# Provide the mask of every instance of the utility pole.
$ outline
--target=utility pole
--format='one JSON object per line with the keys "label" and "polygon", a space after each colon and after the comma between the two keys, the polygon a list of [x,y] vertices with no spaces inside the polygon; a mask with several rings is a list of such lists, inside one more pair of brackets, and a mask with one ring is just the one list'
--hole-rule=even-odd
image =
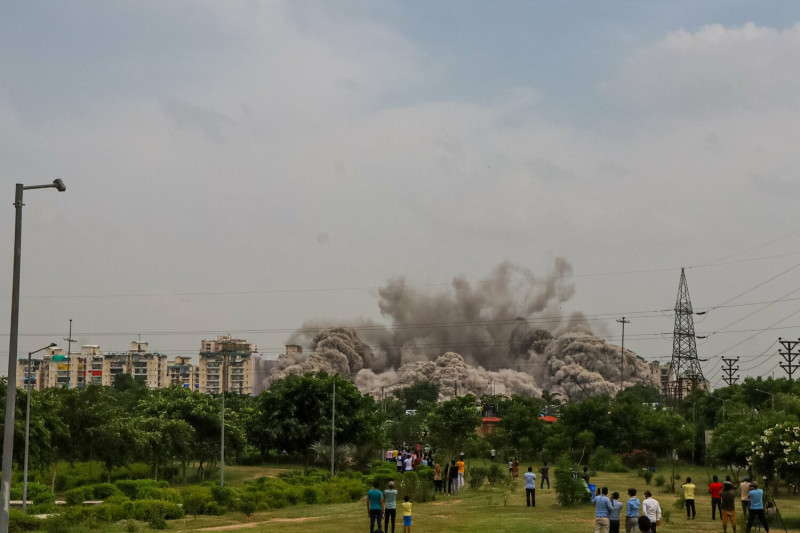
{"label": "utility pole", "polygon": [[797,370],[800,365],[794,362],[796,357],[800,354],[792,351],[800,342],[800,338],[796,341],[783,340],[782,338],[778,338],[780,344],[781,344],[785,351],[779,351],[779,354],[784,357],[785,363],[780,363],[781,368],[788,374],[788,379],[791,386],[793,379],[793,373]]}
{"label": "utility pole", "polygon": [[722,370],[725,375],[722,378],[728,386],[730,386],[737,383],[739,376],[733,374],[739,370],[738,366],[734,368],[733,365],[738,363],[740,357],[732,358],[728,358],[722,357],[723,365]]}
{"label": "utility pole", "polygon": [[[63,339],[64,340],[68,342],[68,347],[66,355],[69,359],[71,366],[71,344],[72,342],[76,342],[72,337],[72,324],[73,320],[69,318],[69,333],[68,337]],[[79,377],[79,373],[78,371],[78,375]]]}
{"label": "utility pole", "polygon": [[220,381],[221,401],[221,425],[220,448],[220,455],[221,459],[220,466],[220,485],[224,486],[225,445],[224,436],[225,438],[225,400],[226,378],[226,364],[228,356],[226,351],[223,355]]}
{"label": "utility pole", "polygon": [[336,384],[335,380],[337,375],[333,375],[333,385],[332,406],[331,441],[331,474],[332,478],[335,475],[334,466],[335,434],[334,436],[335,424],[335,412],[336,390]]}
{"label": "utility pole", "polygon": [[622,335],[621,358],[620,386],[620,392],[623,387],[624,365],[624,350],[625,328],[625,324],[631,323],[631,321],[625,319],[624,315],[622,318],[617,320],[617,322],[622,324]]}

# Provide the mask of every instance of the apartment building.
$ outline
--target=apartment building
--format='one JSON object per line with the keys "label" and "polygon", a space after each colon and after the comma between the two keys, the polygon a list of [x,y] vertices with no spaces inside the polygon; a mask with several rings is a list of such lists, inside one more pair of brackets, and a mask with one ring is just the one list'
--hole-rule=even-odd
{"label": "apartment building", "polygon": [[199,367],[193,364],[190,357],[178,356],[172,361],[167,364],[168,382],[169,386],[178,386],[195,390],[199,389]]}
{"label": "apartment building", "polygon": [[236,392],[242,394],[253,394],[253,381],[258,349],[255,344],[250,344],[246,340],[233,338],[229,335],[221,335],[215,340],[202,340],[199,357],[197,389],[202,392],[217,394],[223,390],[227,392]]}

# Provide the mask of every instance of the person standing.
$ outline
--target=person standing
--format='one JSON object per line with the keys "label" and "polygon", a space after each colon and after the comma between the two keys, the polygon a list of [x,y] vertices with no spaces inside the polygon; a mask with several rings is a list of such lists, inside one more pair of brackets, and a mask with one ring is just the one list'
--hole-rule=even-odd
{"label": "person standing", "polygon": [[619,493],[615,491],[612,495],[610,500],[611,506],[611,510],[609,514],[609,533],[620,533],[620,517],[623,506],[622,502],[619,501]]}
{"label": "person standing", "polygon": [[492,463],[493,462],[495,462],[496,458],[496,451],[493,447],[490,451],[490,455]]}
{"label": "person standing", "polygon": [[510,477],[513,479],[513,459],[509,458],[508,463],[508,469]]}
{"label": "person standing", "polygon": [[511,476],[515,479],[519,477],[519,462],[518,458],[515,457],[513,461],[513,476]]}
{"label": "person standing", "polygon": [[751,487],[750,481],[748,476],[744,476],[739,488],[740,492],[741,504],[744,517],[747,518],[750,506],[750,498],[749,494]]}
{"label": "person standing", "polygon": [[548,489],[550,489],[549,473],[549,469],[548,465],[546,461],[544,461],[542,467],[540,468],[541,480],[541,487],[543,490],[545,481],[547,482]]}
{"label": "person standing", "polygon": [[723,485],[718,481],[718,476],[714,475],[712,479],[712,482],[709,486],[709,491],[711,495],[712,515],[712,520],[716,520],[716,511],[719,510],[720,518],[722,513],[721,510],[721,505],[720,492],[722,491]]}
{"label": "person standing", "polygon": [[409,472],[413,471],[413,460],[411,454],[406,454],[403,461],[404,469],[405,472]]}
{"label": "person standing", "polygon": [[635,533],[635,529],[638,525],[640,502],[636,495],[638,491],[634,488],[629,488],[628,491],[629,498],[626,503],[626,533]]}
{"label": "person standing", "polygon": [[692,482],[691,477],[687,477],[686,482],[682,487],[684,491],[684,496],[687,516],[687,520],[691,519],[694,520],[696,515],[695,500],[695,490],[696,486]]}
{"label": "person standing", "polygon": [[456,464],[458,471],[458,483],[459,489],[464,486],[464,481],[465,465],[464,458],[463,454],[462,454]]}
{"label": "person standing", "polygon": [[763,495],[763,491],[759,489],[757,483],[753,482],[749,493],[750,501],[749,513],[746,531],[749,533],[756,516],[764,527],[764,532],[769,532],[769,527],[764,512]]}
{"label": "person standing", "polygon": [[402,505],[403,513],[403,517],[404,533],[410,533],[412,524],[412,505],[410,499],[408,495],[404,496],[404,501]]}
{"label": "person standing", "polygon": [[595,521],[595,533],[599,533],[602,531],[606,533],[609,533],[610,525],[610,513],[612,508],[611,503],[607,496],[608,492],[608,487],[602,487],[602,489],[598,488],[595,495],[592,498],[592,503],[596,504]]}
{"label": "person standing", "polygon": [[367,503],[368,515],[370,519],[370,533],[374,532],[376,522],[379,530],[381,523],[381,519],[384,513],[384,507],[383,493],[378,488],[380,484],[376,481],[373,485],[373,489],[369,490],[367,494]]}
{"label": "person standing", "polygon": [[526,501],[527,507],[535,507],[535,499],[536,479],[536,475],[532,471],[532,467],[528,466],[528,471],[524,474],[526,494]]}
{"label": "person standing", "polygon": [[650,521],[648,517],[643,515],[637,519],[637,523],[640,533],[652,533]]}
{"label": "person standing", "polygon": [[448,482],[450,493],[458,495],[459,494],[458,475],[458,468],[454,459],[453,458],[449,467],[448,476]]}
{"label": "person standing", "polygon": [[383,529],[384,533],[389,533],[389,525],[391,522],[391,533],[395,532],[396,511],[397,497],[398,491],[396,490],[394,481],[389,481],[388,488],[383,492],[384,506],[384,527]]}
{"label": "person standing", "polygon": [[730,521],[732,527],[733,533],[736,533],[736,525],[735,496],[734,488],[731,482],[726,480],[723,484],[723,490],[720,495],[721,497],[721,515],[723,527],[723,533],[727,533],[727,526]]}
{"label": "person standing", "polygon": [[652,498],[652,494],[649,490],[644,492],[645,498],[641,505],[641,514],[647,516],[650,522],[650,529],[651,533],[656,533],[661,519],[662,511],[658,501]]}
{"label": "person standing", "polygon": [[403,455],[402,453],[399,453],[396,458],[396,465],[398,473],[403,473],[404,460]]}
{"label": "person standing", "polygon": [[434,478],[435,492],[442,493],[442,471],[440,463],[435,463],[434,468]]}

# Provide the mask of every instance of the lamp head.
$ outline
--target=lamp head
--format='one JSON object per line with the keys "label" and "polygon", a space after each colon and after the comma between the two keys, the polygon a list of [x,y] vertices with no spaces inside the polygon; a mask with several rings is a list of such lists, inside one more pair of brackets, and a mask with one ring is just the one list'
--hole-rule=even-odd
{"label": "lamp head", "polygon": [[53,185],[59,192],[63,192],[67,189],[64,183],[61,179],[56,179],[53,181]]}

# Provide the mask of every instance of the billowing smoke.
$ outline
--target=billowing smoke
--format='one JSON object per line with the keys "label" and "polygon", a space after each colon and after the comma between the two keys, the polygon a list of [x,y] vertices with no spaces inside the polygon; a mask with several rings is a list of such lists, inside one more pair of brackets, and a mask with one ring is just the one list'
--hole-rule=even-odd
{"label": "billowing smoke", "polygon": [[480,367],[467,364],[462,356],[453,352],[447,352],[432,361],[417,361],[403,365],[398,369],[377,374],[367,369],[360,371],[355,378],[355,383],[361,391],[376,394],[389,391],[395,388],[411,384],[418,381],[428,381],[439,386],[441,399],[451,398],[456,395],[471,394],[478,396],[494,393],[501,394],[519,394],[529,396],[541,396],[541,390],[535,385],[533,375],[509,369],[502,369],[498,371],[488,371]]}
{"label": "billowing smoke", "polygon": [[[476,283],[468,283],[464,278],[456,277],[448,289],[432,293],[407,285],[402,278],[391,279],[379,292],[379,308],[392,324],[386,326],[367,321],[350,322],[348,327],[324,328],[322,321],[308,321],[289,341],[310,347],[312,352],[281,357],[272,377],[323,370],[352,378],[362,391],[379,392],[381,388],[397,386],[424,379],[438,383],[445,398],[457,392],[539,395],[542,389],[576,398],[617,393],[620,374],[620,348],[610,345],[592,333],[581,314],[562,315],[559,307],[574,295],[574,286],[568,280],[573,268],[563,258],[557,258],[548,277],[538,278],[526,269],[505,262],[497,266],[487,278]],[[651,381],[649,367],[630,352],[626,352],[624,385]]]}
{"label": "billowing smoke", "polygon": [[301,353],[291,354],[280,359],[275,377],[282,377],[288,374],[301,374],[309,372],[325,371],[330,374],[338,374],[346,377],[350,377],[366,366],[370,365],[374,359],[371,348],[363,343],[354,329],[346,327],[326,328],[312,338],[312,353],[306,355]]}
{"label": "billowing smoke", "polygon": [[603,394],[614,395],[619,389],[620,373],[623,372],[623,386],[628,386],[638,383],[652,383],[652,378],[649,366],[629,351],[625,350],[625,360],[623,365],[620,347],[607,344],[604,340],[594,335],[587,326],[578,326],[572,331],[564,334],[550,342],[542,354],[533,354],[537,364],[542,365],[544,371],[538,374],[540,379],[536,381],[543,389],[563,394],[570,398],[580,399]]}

